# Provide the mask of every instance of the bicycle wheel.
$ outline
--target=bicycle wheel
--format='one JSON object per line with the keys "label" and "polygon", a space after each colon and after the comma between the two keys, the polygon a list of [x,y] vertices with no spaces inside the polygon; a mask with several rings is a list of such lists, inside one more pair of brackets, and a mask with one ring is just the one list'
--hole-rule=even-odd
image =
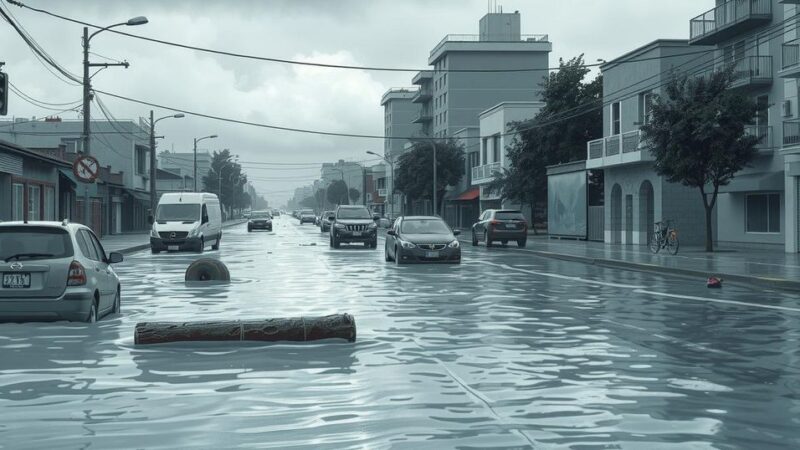
{"label": "bicycle wheel", "polygon": [[670,255],[677,255],[679,247],[679,242],[676,234],[674,232],[669,234],[667,238],[666,246],[668,251]]}
{"label": "bicycle wheel", "polygon": [[650,237],[649,247],[651,251],[655,254],[657,254],[661,248],[661,243],[659,239],[659,234],[657,233],[653,233]]}

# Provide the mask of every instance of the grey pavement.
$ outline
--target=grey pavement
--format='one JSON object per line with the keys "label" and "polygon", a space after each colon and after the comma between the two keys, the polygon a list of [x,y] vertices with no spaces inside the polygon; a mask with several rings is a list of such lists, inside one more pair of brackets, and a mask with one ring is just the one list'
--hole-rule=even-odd
{"label": "grey pavement", "polygon": [[[106,252],[119,252],[126,254],[149,248],[149,230],[148,232],[119,234],[115,235],[107,235],[101,238],[100,240]],[[245,222],[245,219],[237,219],[223,223],[223,228],[237,225]]]}

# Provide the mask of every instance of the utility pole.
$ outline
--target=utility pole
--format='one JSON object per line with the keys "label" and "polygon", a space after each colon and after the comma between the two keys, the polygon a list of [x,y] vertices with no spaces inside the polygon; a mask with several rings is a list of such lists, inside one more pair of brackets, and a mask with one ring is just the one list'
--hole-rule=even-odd
{"label": "utility pole", "polygon": [[193,192],[197,192],[197,143],[198,139],[194,137],[193,154],[193,177],[194,183]]}
{"label": "utility pole", "polygon": [[156,204],[157,200],[156,191],[156,177],[157,173],[156,164],[155,131],[154,111],[150,110],[150,115],[150,211],[151,209],[150,215],[155,215]]}
{"label": "utility pole", "polygon": [[436,146],[432,138],[430,142],[433,152],[433,186],[432,197],[433,201],[432,206],[432,215],[437,216],[436,212],[437,206],[436,208],[437,198],[437,163]]}

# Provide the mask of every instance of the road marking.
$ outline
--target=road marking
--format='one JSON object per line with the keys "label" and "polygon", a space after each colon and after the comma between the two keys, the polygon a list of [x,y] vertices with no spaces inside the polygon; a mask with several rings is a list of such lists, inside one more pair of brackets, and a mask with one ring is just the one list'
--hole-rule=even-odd
{"label": "road marking", "polygon": [[632,285],[592,280],[579,277],[563,275],[546,272],[542,272],[514,267],[504,264],[499,264],[481,260],[480,265],[490,265],[509,270],[514,270],[520,272],[536,275],[573,281],[583,282],[589,284],[601,285],[611,287],[634,289],[643,289],[647,286],[637,285]]}
{"label": "road marking", "polygon": [[651,295],[655,296],[689,300],[702,301],[735,305],[779,310],[784,311],[800,312],[800,308],[796,308],[781,306],[760,304],[730,300],[718,299],[685,295],[677,294],[673,294],[644,290],[646,289],[637,289],[633,292],[637,293]]}

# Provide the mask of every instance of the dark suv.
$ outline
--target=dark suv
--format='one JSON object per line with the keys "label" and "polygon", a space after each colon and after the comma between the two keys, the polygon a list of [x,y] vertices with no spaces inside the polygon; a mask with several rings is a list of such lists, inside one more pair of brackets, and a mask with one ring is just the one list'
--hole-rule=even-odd
{"label": "dark suv", "polygon": [[480,240],[485,241],[487,247],[491,247],[493,243],[499,241],[504,245],[511,241],[516,241],[519,247],[525,247],[527,240],[528,226],[524,216],[520,210],[498,210],[490,209],[483,212],[476,223],[472,227],[472,245],[476,246]]}
{"label": "dark suv", "polygon": [[350,205],[351,206],[339,206],[336,211],[335,215],[330,221],[330,246],[337,249],[341,243],[347,243],[360,242],[371,248],[377,248],[377,227],[374,216],[366,207]]}

